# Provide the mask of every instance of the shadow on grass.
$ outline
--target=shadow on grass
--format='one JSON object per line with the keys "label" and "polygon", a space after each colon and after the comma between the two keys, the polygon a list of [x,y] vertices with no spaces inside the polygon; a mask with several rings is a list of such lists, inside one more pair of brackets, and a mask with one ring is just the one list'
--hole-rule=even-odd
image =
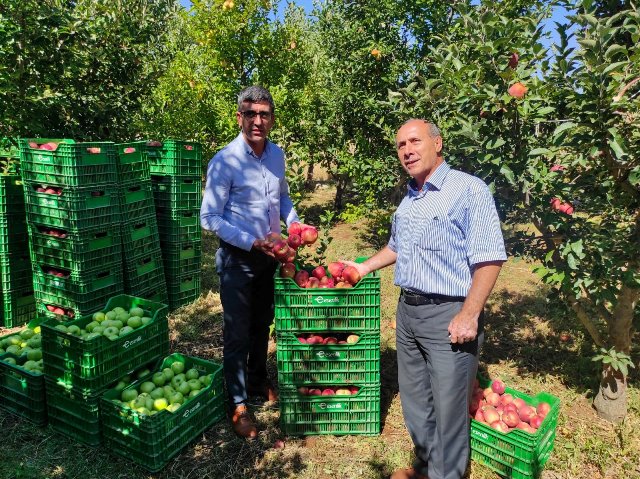
{"label": "shadow on grass", "polygon": [[[493,363],[508,361],[515,363],[520,376],[544,377],[550,374],[561,377],[564,384],[582,394],[593,391],[598,383],[595,364],[591,360],[595,351],[591,341],[583,335],[576,320],[570,317],[562,310],[547,302],[543,292],[538,295],[524,295],[501,291],[494,294],[494,301],[498,307],[486,316],[485,329],[485,340],[481,357],[482,362]],[[563,342],[561,338],[562,334],[568,332],[571,339]]]}

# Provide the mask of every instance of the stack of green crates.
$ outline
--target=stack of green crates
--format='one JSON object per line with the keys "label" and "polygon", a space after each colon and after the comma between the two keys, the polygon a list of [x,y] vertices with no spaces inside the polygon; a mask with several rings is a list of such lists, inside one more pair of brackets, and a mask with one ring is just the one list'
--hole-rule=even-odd
{"label": "stack of green crates", "polygon": [[100,397],[122,379],[124,373],[150,367],[167,354],[169,349],[167,305],[126,295],[116,295],[100,308],[104,312],[119,307],[128,312],[134,307],[141,308],[151,320],[128,334],[112,339],[102,335],[92,338],[83,337],[78,333],[93,321],[93,315],[84,316],[62,323],[49,318],[41,324],[43,359],[49,424],[57,431],[77,441],[94,446],[102,443],[102,431],[100,413]]}
{"label": "stack of green crates", "polygon": [[15,174],[0,174],[0,326],[11,328],[25,323],[33,318],[35,311],[35,304],[31,266],[28,244],[28,236],[22,182],[20,176]]}
{"label": "stack of green crates", "polygon": [[116,147],[112,142],[94,142],[80,143],[67,139],[20,139],[21,168],[30,238],[34,289],[38,312],[49,317],[65,316],[71,318],[88,314],[98,310],[113,296],[123,292],[123,279],[119,230],[120,212],[117,184]]}
{"label": "stack of green crates", "polygon": [[160,158],[162,148],[146,141],[136,141],[116,145],[118,161],[119,190],[122,218],[121,223],[122,249],[125,293],[164,303],[168,302],[164,265],[161,250],[149,167],[150,159]]}
{"label": "stack of green crates", "polygon": [[44,378],[41,368],[43,363],[42,359],[40,325],[42,318],[32,319],[22,330],[0,336],[0,408],[30,421],[38,425],[44,425],[47,421],[45,386]]}
{"label": "stack of green crates", "polygon": [[202,192],[202,149],[200,143],[184,141],[168,140],[162,144],[160,157],[149,158],[154,197],[158,222],[170,308],[174,309],[194,301],[200,294],[201,242],[200,211]]}
{"label": "stack of green crates", "polygon": [[[277,337],[277,359],[280,394],[280,418],[282,431],[288,435],[374,435],[380,433],[380,279],[377,273],[367,275],[355,287],[348,289],[301,289],[291,278],[281,278],[278,270],[275,275],[275,321]],[[307,344],[306,340],[311,336],[330,340],[323,343]]]}

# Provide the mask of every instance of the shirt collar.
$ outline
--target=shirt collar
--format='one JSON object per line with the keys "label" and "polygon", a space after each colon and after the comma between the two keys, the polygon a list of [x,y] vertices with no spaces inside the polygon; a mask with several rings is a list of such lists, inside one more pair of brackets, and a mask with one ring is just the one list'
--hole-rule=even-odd
{"label": "shirt collar", "polygon": [[[241,147],[246,154],[260,160],[260,157],[257,156],[250,146],[245,140],[241,131],[236,139],[240,143]],[[265,141],[265,147],[261,157],[265,157],[268,153],[270,141],[267,138]]]}
{"label": "shirt collar", "polygon": [[430,184],[432,188],[439,190],[441,189],[445,179],[447,175],[451,168],[445,161],[436,168],[428,179],[424,184],[421,190],[419,192],[416,188],[415,181],[413,178],[409,181],[408,188],[409,192],[415,195],[419,194],[426,191],[429,187]]}

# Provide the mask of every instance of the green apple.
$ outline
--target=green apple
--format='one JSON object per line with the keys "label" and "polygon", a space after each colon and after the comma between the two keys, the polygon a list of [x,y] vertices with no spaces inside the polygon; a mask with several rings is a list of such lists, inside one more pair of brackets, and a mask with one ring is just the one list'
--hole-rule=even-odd
{"label": "green apple", "polygon": [[139,414],[144,415],[150,415],[151,413],[151,411],[147,408],[143,406],[144,407],[140,407],[134,408]]}
{"label": "green apple", "polygon": [[197,369],[193,368],[187,371],[185,375],[187,380],[198,379],[199,377],[199,373]]}
{"label": "green apple", "polygon": [[196,390],[192,390],[189,394],[189,398],[195,397],[197,395],[202,391],[198,389]]}
{"label": "green apple", "polygon": [[90,333],[94,330],[94,328],[100,325],[100,323],[96,321],[92,321],[85,326],[86,331]]}
{"label": "green apple", "polygon": [[117,319],[112,322],[111,326],[119,329],[123,328],[124,324],[123,320]]}
{"label": "green apple", "polygon": [[119,335],[120,337],[124,336],[133,332],[134,330],[132,327],[128,326],[124,326],[124,327],[120,329]]}
{"label": "green apple", "polygon": [[167,411],[174,412],[177,410],[181,407],[181,403],[171,403],[166,409]]}
{"label": "green apple", "polygon": [[113,311],[108,311],[110,312],[105,313],[105,319],[108,320],[113,320],[116,318],[117,314],[117,313]]}
{"label": "green apple", "polygon": [[38,361],[43,358],[42,357],[42,351],[39,349],[33,349],[29,351],[28,350],[27,356],[28,360],[37,361]]}
{"label": "green apple", "polygon": [[146,376],[150,374],[152,372],[147,368],[146,368],[139,370],[136,374],[137,378],[139,379]]}
{"label": "green apple", "polygon": [[184,395],[183,396],[187,395],[191,392],[191,388],[188,383],[189,382],[183,381],[184,382],[180,383],[178,387],[176,388],[178,392],[179,392]]}
{"label": "green apple", "polygon": [[170,404],[178,403],[182,404],[184,401],[184,397],[182,393],[179,392],[175,392],[169,396],[169,400]]}
{"label": "green apple", "polygon": [[127,321],[127,325],[132,328],[134,329],[138,328],[142,326],[142,321],[140,317],[136,316],[131,316]]}
{"label": "green apple", "polygon": [[126,310],[124,308],[120,307],[116,307],[112,309],[112,312],[117,315],[118,314],[126,312]]}
{"label": "green apple", "polygon": [[176,392],[173,387],[169,385],[165,385],[164,387],[163,385],[164,397],[170,398],[169,397]]}
{"label": "green apple", "polygon": [[138,393],[136,389],[132,388],[130,389],[124,389],[121,394],[121,400],[124,402],[128,403],[134,400],[138,395]]}
{"label": "green apple", "polygon": [[179,374],[183,372],[185,368],[185,364],[183,362],[177,361],[171,364],[171,368],[175,374]]}
{"label": "green apple", "polygon": [[130,316],[135,316],[141,318],[144,316],[144,310],[138,307],[132,307],[129,312]]}
{"label": "green apple", "polygon": [[150,397],[145,398],[145,407],[150,410],[153,410],[153,407],[155,399],[153,397],[149,396]]}
{"label": "green apple", "polygon": [[179,376],[174,376],[171,381],[171,386],[175,389],[177,390],[178,387],[185,382],[185,380],[182,376],[178,375]]}
{"label": "green apple", "polygon": [[119,392],[123,390],[127,385],[126,381],[120,380],[114,387],[115,390]]}
{"label": "green apple", "polygon": [[164,397],[164,389],[161,387],[157,387],[151,391],[150,396],[154,399],[156,399]]}
{"label": "green apple", "polygon": [[169,404],[167,400],[163,397],[164,398],[159,398],[154,401],[154,409],[157,411],[161,411],[167,408]]}
{"label": "green apple", "polygon": [[170,368],[164,368],[162,371],[162,373],[167,381],[170,381],[175,375],[172,369]]}
{"label": "green apple", "polygon": [[104,312],[95,312],[92,317],[93,321],[100,323],[100,322],[104,321],[106,317]]}
{"label": "green apple", "polygon": [[153,383],[157,386],[163,386],[167,380],[162,372],[156,372],[155,374],[154,372],[152,379]]}
{"label": "green apple", "polygon": [[32,348],[41,348],[41,334],[37,334],[27,341],[27,345]]}
{"label": "green apple", "polygon": [[21,331],[20,331],[19,335],[22,340],[27,340],[33,337],[35,334],[33,330],[28,328]]}
{"label": "green apple", "polygon": [[75,325],[71,325],[67,327],[67,331],[69,334],[78,335],[80,334],[81,330],[81,329],[79,326]]}
{"label": "green apple", "polygon": [[205,375],[199,378],[199,379],[202,384],[204,387],[208,386],[212,383],[212,379],[211,375]]}
{"label": "green apple", "polygon": [[141,319],[142,325],[145,325],[152,321],[152,318],[150,317],[142,317]]}
{"label": "green apple", "polygon": [[115,337],[117,338],[119,333],[119,329],[113,326],[105,329],[102,334],[110,338]]}
{"label": "green apple", "polygon": [[11,357],[8,357],[1,360],[9,364],[16,365],[16,361],[15,359]]}
{"label": "green apple", "polygon": [[191,391],[198,390],[202,389],[201,388],[201,384],[199,380],[197,379],[191,379],[187,381],[187,383]]}
{"label": "green apple", "polygon": [[147,381],[142,383],[139,387],[141,393],[151,393],[156,387],[156,386],[152,381]]}

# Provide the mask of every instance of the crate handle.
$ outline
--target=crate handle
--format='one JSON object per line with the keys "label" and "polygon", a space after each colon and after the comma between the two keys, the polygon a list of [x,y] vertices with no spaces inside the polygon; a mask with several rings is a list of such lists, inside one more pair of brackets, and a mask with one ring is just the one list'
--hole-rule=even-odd
{"label": "crate handle", "polygon": [[101,148],[99,147],[87,147],[86,150],[89,154],[100,154],[101,152]]}
{"label": "crate handle", "polygon": [[192,151],[194,149],[193,145],[184,145],[184,149],[190,151]]}
{"label": "crate handle", "polygon": [[100,238],[107,237],[108,235],[108,231],[103,231],[105,232],[100,232],[95,234],[94,237],[95,238]]}
{"label": "crate handle", "polygon": [[184,179],[183,182],[185,184],[194,184],[195,182],[195,180],[193,179]]}
{"label": "crate handle", "polygon": [[147,257],[149,258],[145,258],[139,262],[139,264],[144,265],[145,265],[151,262],[154,259],[151,257]]}
{"label": "crate handle", "polygon": [[133,228],[134,230],[141,229],[147,226],[147,222],[141,222],[143,223],[138,223],[133,225]]}
{"label": "crate handle", "polygon": [[102,272],[97,274],[96,277],[98,278],[102,278],[110,276],[111,272],[109,269],[108,271]]}
{"label": "crate handle", "polygon": [[128,192],[133,192],[140,191],[142,189],[141,185],[135,185],[137,186],[133,186],[127,189]]}
{"label": "crate handle", "polygon": [[188,245],[186,245],[182,247],[182,251],[186,251],[193,250],[195,246],[192,244]]}
{"label": "crate handle", "polygon": [[135,153],[137,151],[135,147],[127,147],[123,149],[123,154],[128,154]]}
{"label": "crate handle", "polygon": [[91,191],[91,196],[94,197],[99,197],[107,195],[105,194],[107,193],[103,190],[93,190],[95,191]]}

